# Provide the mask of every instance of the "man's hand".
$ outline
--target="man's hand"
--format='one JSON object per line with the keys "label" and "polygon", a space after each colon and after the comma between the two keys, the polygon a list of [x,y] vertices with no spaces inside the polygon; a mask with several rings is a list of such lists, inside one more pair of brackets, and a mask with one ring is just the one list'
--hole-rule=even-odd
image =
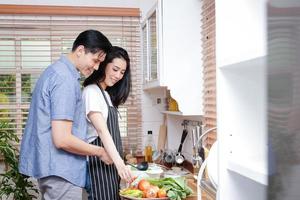
{"label": "man's hand", "polygon": [[113,164],[113,160],[111,158],[107,153],[103,147],[100,147],[100,153],[98,157],[106,164],[109,165],[109,164]]}

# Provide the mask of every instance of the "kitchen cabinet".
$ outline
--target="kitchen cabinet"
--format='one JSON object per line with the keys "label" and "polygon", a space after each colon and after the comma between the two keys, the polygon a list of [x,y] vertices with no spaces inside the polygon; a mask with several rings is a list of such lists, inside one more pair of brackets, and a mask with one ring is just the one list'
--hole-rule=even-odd
{"label": "kitchen cabinet", "polygon": [[177,101],[181,115],[202,115],[202,60],[201,9],[201,1],[197,0],[182,1],[164,0],[158,0],[154,7],[147,14],[141,26],[142,37],[143,67],[143,88],[145,92],[150,92],[154,89],[170,90],[173,98]]}
{"label": "kitchen cabinet", "polygon": [[219,168],[219,172],[218,195],[220,200],[251,200],[253,199],[260,200],[266,199],[268,181],[267,154],[267,94],[266,57],[267,53],[266,46],[267,39],[266,38],[266,1],[256,0],[251,0],[230,2],[221,0],[215,0],[216,10],[216,61],[217,83],[217,104],[218,134],[219,154],[218,158]]}
{"label": "kitchen cabinet", "polygon": [[147,19],[142,25],[143,49],[143,77],[144,83],[148,84],[157,85],[156,81],[159,81],[158,76],[158,60],[157,56],[158,52],[157,43],[157,11],[156,7],[151,10],[150,15]]}

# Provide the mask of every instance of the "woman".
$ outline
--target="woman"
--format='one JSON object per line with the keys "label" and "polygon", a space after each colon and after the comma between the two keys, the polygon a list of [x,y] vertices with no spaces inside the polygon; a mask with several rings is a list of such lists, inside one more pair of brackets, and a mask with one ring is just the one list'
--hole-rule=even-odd
{"label": "woman", "polygon": [[126,167],[121,155],[122,155],[122,145],[118,122],[118,113],[117,109],[119,105],[125,103],[129,94],[131,87],[130,60],[127,51],[114,45],[111,52],[107,54],[105,59],[100,65],[98,70],[96,71],[84,81],[83,100],[85,104],[86,114],[88,122],[88,139],[91,144],[103,146],[113,161],[115,165],[107,165],[98,158],[94,156],[88,156],[88,180],[90,180],[91,188],[90,194],[93,200],[116,200],[120,199],[119,194],[119,188],[120,178],[121,178],[129,182],[133,177],[129,167]]}

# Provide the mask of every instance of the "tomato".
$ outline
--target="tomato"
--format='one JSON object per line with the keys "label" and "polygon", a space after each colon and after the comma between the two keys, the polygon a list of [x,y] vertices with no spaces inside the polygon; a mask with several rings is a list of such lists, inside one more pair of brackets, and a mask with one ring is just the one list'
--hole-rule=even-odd
{"label": "tomato", "polygon": [[147,190],[150,186],[150,184],[147,180],[143,179],[138,183],[138,189],[142,190],[143,191]]}
{"label": "tomato", "polygon": [[157,196],[160,198],[165,197],[167,197],[167,195],[166,190],[162,189],[159,189],[158,194],[157,192]]}
{"label": "tomato", "polygon": [[156,198],[157,196],[157,191],[154,189],[156,188],[150,187],[145,191],[146,195],[146,198]]}
{"label": "tomato", "polygon": [[143,192],[142,198],[146,198],[146,190],[141,192]]}
{"label": "tomato", "polygon": [[156,190],[156,194],[159,190],[159,187],[154,185],[149,186],[154,189],[155,192]]}

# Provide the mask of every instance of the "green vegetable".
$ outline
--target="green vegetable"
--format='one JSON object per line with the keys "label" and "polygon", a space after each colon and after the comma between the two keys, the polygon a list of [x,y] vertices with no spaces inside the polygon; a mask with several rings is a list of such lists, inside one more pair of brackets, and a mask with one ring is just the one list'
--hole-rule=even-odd
{"label": "green vegetable", "polygon": [[138,198],[141,198],[143,196],[143,192],[137,189],[131,189],[127,188],[127,189],[120,190],[120,194],[126,196]]}
{"label": "green vegetable", "polygon": [[192,189],[187,186],[185,178],[181,177],[177,178],[171,178],[153,179],[147,179],[152,185],[156,185],[160,188],[162,188],[166,190],[167,192],[167,196],[172,200],[181,200],[185,198],[193,193]]}

